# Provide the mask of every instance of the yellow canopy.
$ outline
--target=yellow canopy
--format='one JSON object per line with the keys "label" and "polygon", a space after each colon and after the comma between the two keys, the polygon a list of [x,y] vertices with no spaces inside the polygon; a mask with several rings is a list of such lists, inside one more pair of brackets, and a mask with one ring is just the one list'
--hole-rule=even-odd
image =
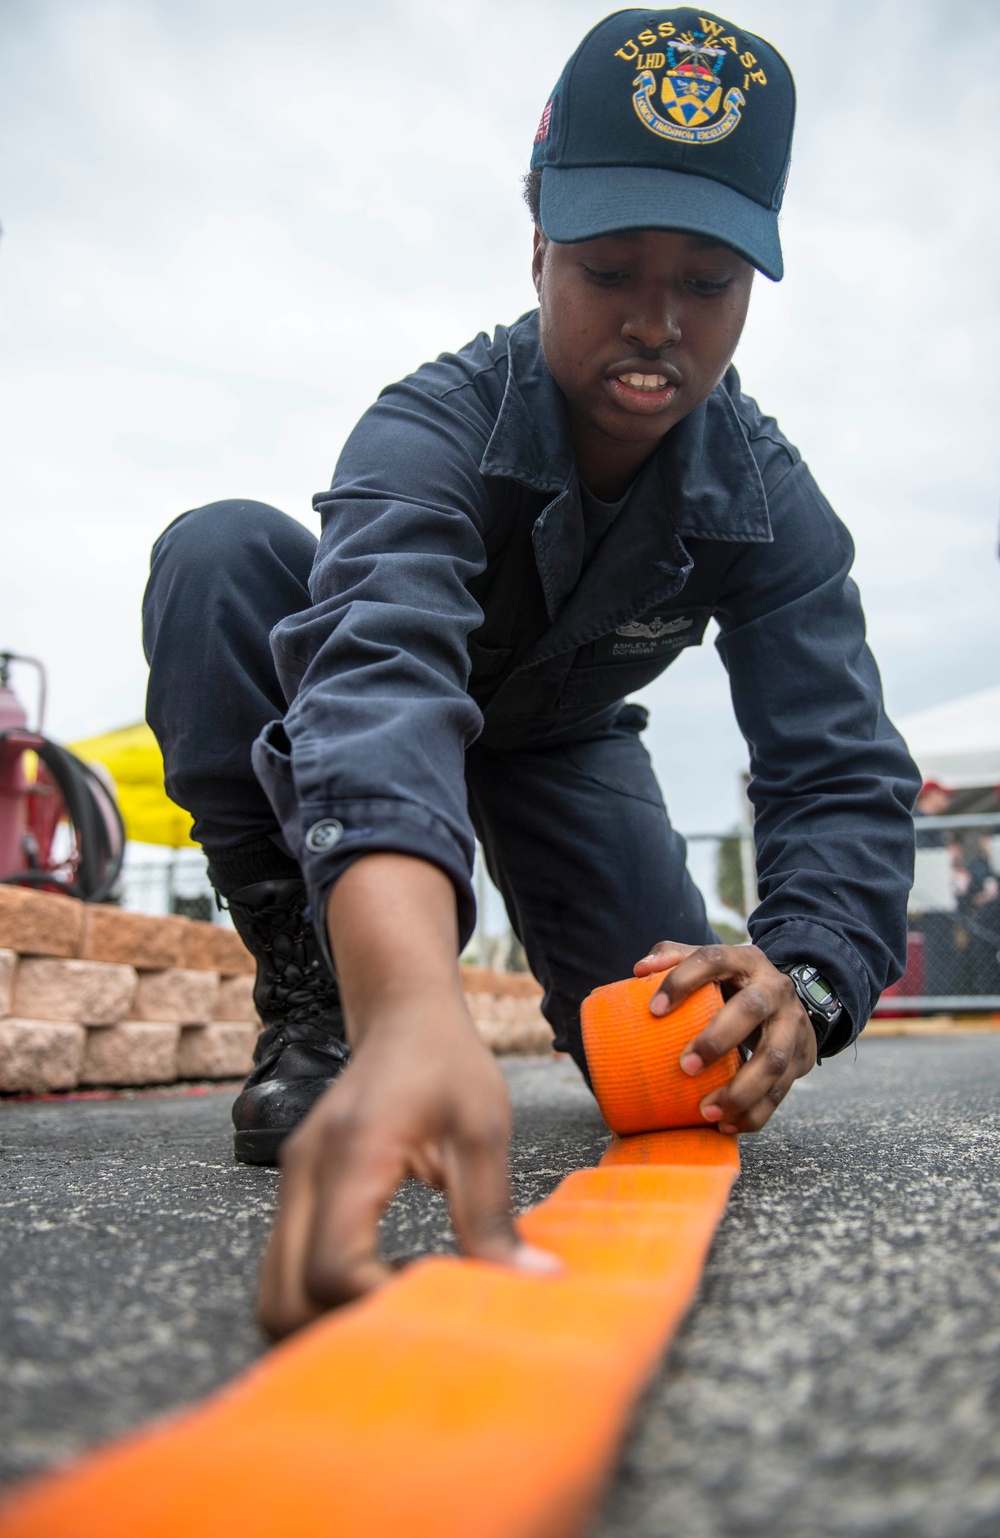
{"label": "yellow canopy", "polygon": [[175,849],[195,846],[190,836],[192,818],[168,797],[164,788],[164,766],[159,747],[148,724],[138,723],[99,736],[69,744],[70,750],[85,762],[97,761],[107,768],[115,782],[127,837],[134,841],[166,846]]}

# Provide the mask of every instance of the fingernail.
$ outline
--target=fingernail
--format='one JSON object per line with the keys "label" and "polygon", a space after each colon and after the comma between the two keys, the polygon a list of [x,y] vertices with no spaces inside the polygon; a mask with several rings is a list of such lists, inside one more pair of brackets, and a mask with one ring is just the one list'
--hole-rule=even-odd
{"label": "fingernail", "polygon": [[670,1002],[666,995],[659,993],[655,993],[652,998],[649,1005],[651,1013],[657,1016],[662,1016],[666,1014],[670,1007]]}
{"label": "fingernail", "polygon": [[563,1263],[554,1255],[528,1244],[520,1244],[514,1251],[513,1262],[517,1269],[534,1274],[554,1274],[564,1270]]}
{"label": "fingernail", "polygon": [[715,1105],[711,1105],[703,1108],[701,1113],[705,1119],[711,1122],[716,1122],[720,1121],[724,1114],[723,1109],[719,1106]]}
{"label": "fingernail", "polygon": [[721,1133],[729,1135],[737,1135],[738,1129],[734,1124],[720,1124],[718,1129]]}
{"label": "fingernail", "polygon": [[702,1071],[705,1065],[703,1061],[697,1053],[685,1053],[680,1059],[680,1066],[683,1072],[689,1075],[693,1076]]}

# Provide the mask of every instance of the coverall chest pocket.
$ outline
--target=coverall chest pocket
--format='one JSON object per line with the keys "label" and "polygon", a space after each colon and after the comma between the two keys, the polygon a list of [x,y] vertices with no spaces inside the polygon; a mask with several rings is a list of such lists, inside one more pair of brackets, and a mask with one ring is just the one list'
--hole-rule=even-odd
{"label": "coverall chest pocket", "polygon": [[581,648],[560,694],[558,705],[560,709],[576,709],[586,705],[609,704],[643,687],[661,674],[684,648],[701,644],[712,610],[706,607],[661,608],[637,617]]}

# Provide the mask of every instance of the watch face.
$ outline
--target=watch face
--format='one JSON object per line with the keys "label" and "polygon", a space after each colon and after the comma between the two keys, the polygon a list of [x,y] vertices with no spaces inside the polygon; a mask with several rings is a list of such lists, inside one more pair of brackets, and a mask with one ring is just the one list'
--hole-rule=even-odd
{"label": "watch face", "polygon": [[804,978],[803,981],[806,992],[812,1001],[820,1008],[827,1008],[833,1000],[834,996],[832,990],[822,977],[817,974],[811,978]]}
{"label": "watch face", "polygon": [[831,985],[821,976],[816,967],[808,963],[801,963],[788,970],[802,1001],[808,1011],[815,1011],[820,1020],[833,1024],[840,1016],[842,1007]]}

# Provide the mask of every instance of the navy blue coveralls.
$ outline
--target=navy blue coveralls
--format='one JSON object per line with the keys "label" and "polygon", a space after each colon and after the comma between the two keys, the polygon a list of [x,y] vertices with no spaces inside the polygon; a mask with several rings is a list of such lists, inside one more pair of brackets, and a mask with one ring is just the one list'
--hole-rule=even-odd
{"label": "navy blue coveralls", "polygon": [[738,721],[749,747],[760,901],[748,924],[753,939],[776,965],[810,960],[831,980],[846,1009],[824,1055],[852,1041],[906,956],[905,902],[912,876],[915,767],[886,715],[850,568],[854,547],[796,451],[741,390],[735,370],[661,442],[590,558],[564,399],[544,363],[534,313],[389,387],[363,417],[342,451],[331,490],[314,499],[323,521],[319,546],[300,524],[259,503],[226,501],[183,515],[156,543],[145,609],[150,721],[164,749],[167,791],[196,817],[195,835],[211,855],[269,837],[300,864],[317,917],[336,878],[361,854],[390,849],[436,862],[455,882],[463,943],[474,925],[474,829],[538,979],[557,1046],[581,1059],[578,1006],[592,987],[623,976],[656,940],[706,941],[710,927],[639,735],[647,715],[624,698],[656,677],[715,620]]}

